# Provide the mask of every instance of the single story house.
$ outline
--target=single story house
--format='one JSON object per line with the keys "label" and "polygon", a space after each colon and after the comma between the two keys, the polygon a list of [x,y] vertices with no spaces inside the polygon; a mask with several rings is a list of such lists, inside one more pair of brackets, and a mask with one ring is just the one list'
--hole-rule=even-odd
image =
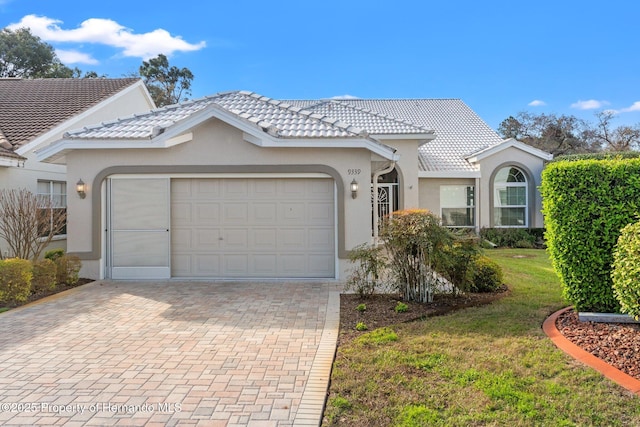
{"label": "single story house", "polygon": [[[34,151],[60,139],[66,131],[87,125],[115,119],[119,116],[152,109],[155,105],[142,81],[138,78],[96,79],[36,79],[0,78],[0,189],[26,189],[39,196],[50,198],[59,209],[65,209],[68,191],[66,169],[64,165],[41,162],[35,158]],[[0,250],[2,257],[11,256],[6,246],[6,242],[0,241]],[[55,246],[65,248],[65,234],[56,237]],[[75,189],[75,181],[69,185]]]}
{"label": "single story house", "polygon": [[[71,196],[68,201],[69,250],[83,259],[83,276],[95,278],[128,279],[200,278],[205,279],[345,279],[349,268],[348,253],[353,247],[376,239],[378,218],[400,208],[427,208],[442,217],[445,224],[454,227],[542,227],[541,202],[538,191],[541,169],[551,155],[514,140],[504,140],[459,99],[381,99],[275,100],[252,92],[234,91],[202,98],[66,133],[62,139],[38,151],[40,161],[66,165],[69,179],[86,181],[86,199]],[[377,194],[376,208],[372,210],[372,194]]]}

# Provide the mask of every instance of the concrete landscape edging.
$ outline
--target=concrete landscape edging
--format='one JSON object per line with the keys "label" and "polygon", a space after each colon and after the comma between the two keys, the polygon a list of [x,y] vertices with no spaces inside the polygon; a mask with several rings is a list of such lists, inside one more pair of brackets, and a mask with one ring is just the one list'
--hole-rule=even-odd
{"label": "concrete landscape edging", "polygon": [[572,357],[597,371],[626,389],[640,396],[640,380],[636,379],[612,366],[576,345],[562,335],[556,326],[556,321],[561,314],[573,309],[572,307],[567,307],[550,315],[543,323],[543,330],[556,346]]}

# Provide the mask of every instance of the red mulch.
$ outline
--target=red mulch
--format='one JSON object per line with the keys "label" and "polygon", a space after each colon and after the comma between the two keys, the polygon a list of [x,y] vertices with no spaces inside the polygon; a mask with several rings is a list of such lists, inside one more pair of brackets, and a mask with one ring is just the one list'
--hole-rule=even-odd
{"label": "red mulch", "polygon": [[573,343],[623,372],[635,378],[640,380],[640,324],[625,324],[590,322],[581,322],[578,318],[578,314],[574,311],[567,311],[558,317],[556,326],[561,334]]}

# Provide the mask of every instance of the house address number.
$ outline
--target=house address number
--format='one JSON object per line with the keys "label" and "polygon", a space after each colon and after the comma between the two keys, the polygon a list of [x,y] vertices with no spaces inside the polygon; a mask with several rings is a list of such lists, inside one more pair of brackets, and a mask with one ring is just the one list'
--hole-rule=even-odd
{"label": "house address number", "polygon": [[348,175],[360,175],[361,173],[361,169],[348,169]]}

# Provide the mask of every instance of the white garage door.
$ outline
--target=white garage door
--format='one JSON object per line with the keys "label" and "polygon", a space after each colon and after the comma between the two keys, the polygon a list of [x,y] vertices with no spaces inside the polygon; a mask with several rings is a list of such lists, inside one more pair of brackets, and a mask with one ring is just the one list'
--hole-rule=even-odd
{"label": "white garage door", "polygon": [[326,178],[237,178],[171,179],[171,273],[173,277],[255,278],[335,278],[334,180]]}

